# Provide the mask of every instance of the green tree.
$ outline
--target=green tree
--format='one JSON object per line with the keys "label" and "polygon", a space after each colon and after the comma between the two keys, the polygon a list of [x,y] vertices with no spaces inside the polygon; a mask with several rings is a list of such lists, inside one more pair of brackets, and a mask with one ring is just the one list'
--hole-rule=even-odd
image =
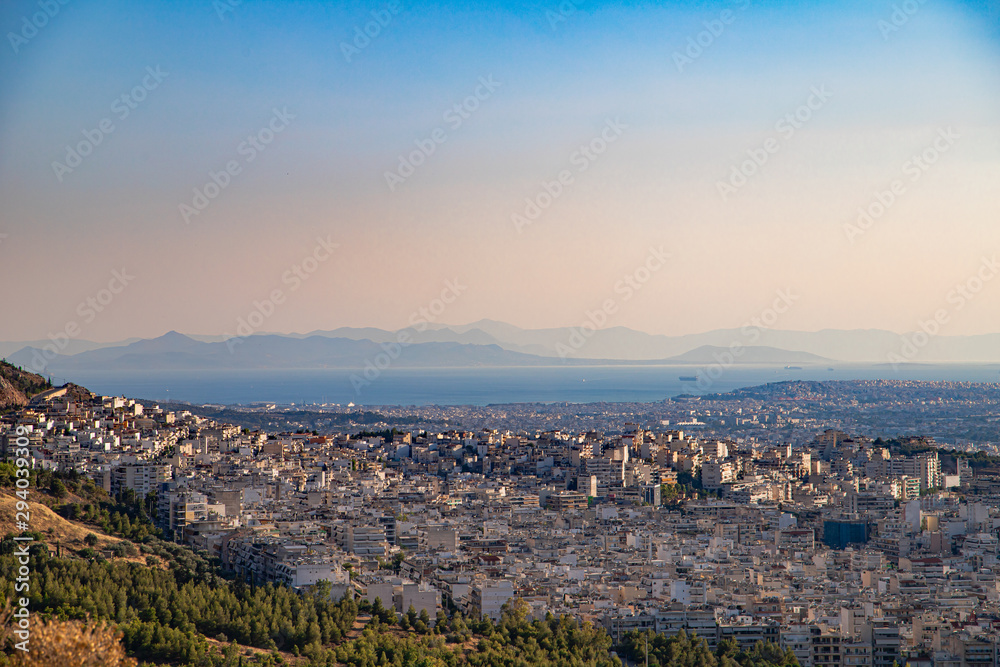
{"label": "green tree", "polygon": [[54,479],[50,487],[50,491],[53,496],[58,499],[64,499],[68,494],[67,488],[63,482],[57,479]]}

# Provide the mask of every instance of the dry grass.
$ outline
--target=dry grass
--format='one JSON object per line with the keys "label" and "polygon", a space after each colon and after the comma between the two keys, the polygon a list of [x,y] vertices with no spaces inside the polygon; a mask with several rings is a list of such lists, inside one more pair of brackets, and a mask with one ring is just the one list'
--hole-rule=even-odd
{"label": "dry grass", "polygon": [[[40,532],[51,546],[58,544],[63,547],[64,553],[80,550],[87,546],[83,539],[89,534],[93,534],[100,539],[95,549],[109,549],[125,540],[108,535],[99,528],[67,520],[41,502],[32,501],[29,496],[30,514],[30,530]],[[16,504],[18,500],[11,489],[3,489],[0,493],[0,525],[13,526],[15,522]],[[141,555],[134,557],[124,558],[123,560],[145,562],[145,556]]]}
{"label": "dry grass", "polygon": [[[310,661],[306,656],[296,657],[291,652],[283,651],[273,651],[269,649],[264,649],[243,644],[236,644],[241,655],[249,658],[256,659],[264,656],[268,656],[276,652],[285,660],[285,664],[289,667],[301,667]],[[208,645],[216,650],[221,654],[231,644],[228,642],[221,642],[211,637],[203,636]]]}
{"label": "dry grass", "polygon": [[[30,516],[30,530],[39,532],[46,536],[47,540],[53,543],[57,541],[71,548],[81,548],[85,546],[83,540],[89,533],[93,533],[102,539],[102,548],[105,541],[109,547],[123,541],[118,538],[105,535],[99,528],[86,526],[70,521],[62,517],[45,505],[38,502],[33,502],[29,496]],[[4,489],[0,494],[0,522],[10,526],[14,525],[17,499],[9,489]]]}
{"label": "dry grass", "polygon": [[11,664],[16,667],[133,667],[138,663],[133,659],[127,657],[121,643],[122,633],[110,625],[99,623],[87,623],[76,621],[61,621],[51,620],[32,624],[28,653],[16,649]]}

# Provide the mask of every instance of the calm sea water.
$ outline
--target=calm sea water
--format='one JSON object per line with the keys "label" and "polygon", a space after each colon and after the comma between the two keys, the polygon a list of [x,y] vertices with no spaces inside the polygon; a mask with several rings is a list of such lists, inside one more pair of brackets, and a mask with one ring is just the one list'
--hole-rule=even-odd
{"label": "calm sea water", "polygon": [[334,403],[364,405],[478,405],[525,402],[651,402],[686,393],[697,395],[786,380],[859,380],[872,379],[1000,382],[1000,365],[986,365],[935,365],[892,368],[868,366],[808,367],[798,370],[776,367],[742,366],[728,369],[710,384],[681,381],[680,376],[696,376],[702,368],[689,366],[653,366],[417,369],[388,369],[370,383],[356,390],[351,381],[352,371],[334,370],[176,371],[87,371],[54,381],[72,381],[98,393],[164,401],[175,400],[196,403],[243,404],[257,402],[285,404]]}

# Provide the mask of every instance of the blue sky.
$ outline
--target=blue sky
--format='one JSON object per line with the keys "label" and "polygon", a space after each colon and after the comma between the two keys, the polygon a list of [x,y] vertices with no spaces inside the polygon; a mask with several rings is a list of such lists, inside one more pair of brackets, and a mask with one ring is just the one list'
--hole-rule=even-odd
{"label": "blue sky", "polygon": [[[267,320],[265,330],[300,331],[349,325],[397,328],[456,277],[470,286],[440,319],[457,324],[489,316],[527,327],[573,325],[642,262],[650,245],[669,247],[673,260],[610,323],[657,333],[679,334],[740,325],[788,287],[803,295],[778,328],[880,328],[908,331],[1000,245],[995,187],[1000,170],[1000,53],[996,11],[986,3],[931,0],[902,3],[701,2],[695,3],[406,3],[348,63],[341,47],[391,3],[243,2],[220,15],[212,2],[84,3],[70,0],[29,39],[10,41],[40,9],[39,2],[9,2],[0,11],[0,191],[0,300],[19,316],[0,324],[1,339],[42,338],[77,318],[77,305],[104,287],[112,269],[134,268],[137,277],[79,336],[103,341],[165,332],[224,333],[275,289],[288,289],[280,277],[329,235],[341,248]],[[948,325],[951,334],[1000,331],[1000,284],[991,284]],[[511,219],[566,168],[574,179],[535,222],[519,231]],[[769,138],[777,137],[780,148],[731,197],[720,196],[720,184]],[[186,222],[180,208],[234,159],[241,171],[207,208]],[[387,187],[386,175],[439,127],[447,137],[395,190]],[[52,165],[108,118],[115,126],[77,167],[58,178]],[[903,164],[931,147],[943,127],[960,136],[916,181],[904,175]],[[905,190],[870,229],[852,237],[847,228],[897,179]],[[627,129],[579,173],[572,156],[615,118]],[[123,119],[113,112],[115,101],[157,67],[168,75]],[[294,117],[250,163],[240,144],[267,126],[277,108]],[[775,124],[807,103],[817,86],[832,93],[790,137],[781,138]],[[448,110],[475,94],[482,77],[499,83],[456,128],[445,121]],[[679,71],[675,56],[701,37],[706,46]],[[41,265],[49,268],[45,279],[25,281]]]}

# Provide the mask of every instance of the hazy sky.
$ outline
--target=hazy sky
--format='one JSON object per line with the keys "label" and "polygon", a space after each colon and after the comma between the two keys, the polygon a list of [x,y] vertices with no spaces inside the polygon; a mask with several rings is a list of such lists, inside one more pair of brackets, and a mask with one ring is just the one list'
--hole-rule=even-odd
{"label": "hazy sky", "polygon": [[[612,3],[589,0],[544,3],[274,2],[257,1],[51,2],[48,17],[43,2],[5,2],[0,15],[0,340],[35,339],[78,324],[80,339],[111,340],[176,331],[221,335],[260,307],[264,331],[305,331],[343,326],[401,327],[457,280],[458,295],[434,318],[456,324],[490,317],[529,328],[577,325],[610,300],[607,324],[672,335],[739,326],[771,305],[779,290],[791,290],[797,300],[774,326],[785,329],[882,328],[905,332],[945,308],[948,334],[1000,332],[1000,281],[983,261],[1000,252],[1000,55],[997,11],[988,3],[951,1]],[[971,280],[969,295],[959,308],[953,289]],[[651,260],[651,248],[670,255],[664,267]],[[858,224],[859,207],[882,214]]]}

